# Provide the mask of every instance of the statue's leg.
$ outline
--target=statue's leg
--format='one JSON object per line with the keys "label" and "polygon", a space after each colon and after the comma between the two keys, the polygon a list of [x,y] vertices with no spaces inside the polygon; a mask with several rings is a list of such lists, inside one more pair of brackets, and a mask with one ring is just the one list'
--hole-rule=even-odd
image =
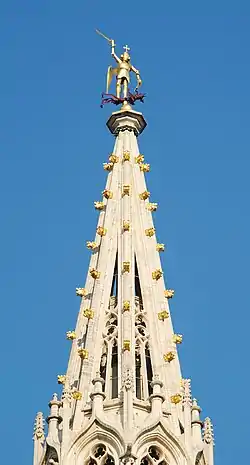
{"label": "statue's leg", "polygon": [[124,79],[123,82],[123,96],[126,100],[127,99],[128,93],[128,83],[127,79]]}
{"label": "statue's leg", "polygon": [[116,94],[117,98],[120,98],[121,92],[121,79],[119,78],[117,79],[116,88]]}

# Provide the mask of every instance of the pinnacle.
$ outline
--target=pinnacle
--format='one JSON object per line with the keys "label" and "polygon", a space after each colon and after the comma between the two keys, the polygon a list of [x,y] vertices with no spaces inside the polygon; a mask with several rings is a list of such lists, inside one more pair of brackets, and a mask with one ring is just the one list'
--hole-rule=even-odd
{"label": "pinnacle", "polygon": [[203,436],[204,442],[206,442],[208,444],[214,444],[214,437],[213,426],[210,418],[208,416],[204,421]]}

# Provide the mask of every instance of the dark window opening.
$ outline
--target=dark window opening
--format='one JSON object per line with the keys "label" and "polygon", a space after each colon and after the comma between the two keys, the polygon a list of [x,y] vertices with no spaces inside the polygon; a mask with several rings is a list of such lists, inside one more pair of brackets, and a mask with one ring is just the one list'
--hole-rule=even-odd
{"label": "dark window opening", "polygon": [[155,461],[158,461],[160,458],[160,454],[156,447],[152,446],[149,449],[149,454],[151,458]]}
{"label": "dark window opening", "polygon": [[151,360],[149,345],[147,344],[145,347],[145,352],[146,366],[147,374],[148,392],[150,396],[153,392],[153,390],[151,384],[153,378],[153,374]]}
{"label": "dark window opening", "polygon": [[179,420],[179,425],[181,434],[184,434],[184,428],[181,422]]}
{"label": "dark window opening", "polygon": [[136,258],[135,256],[135,295],[138,296],[142,303],[142,297],[140,283],[138,269]]}
{"label": "dark window opening", "polygon": [[135,349],[135,368],[136,376],[135,374],[136,380],[136,396],[138,399],[142,399],[142,387],[141,368],[141,359],[140,348],[138,345]]}
{"label": "dark window opening", "polygon": [[118,257],[116,254],[116,259],[115,263],[113,279],[112,283],[111,292],[111,296],[116,296],[117,298],[118,292]]}
{"label": "dark window opening", "polygon": [[100,375],[104,380],[104,382],[102,386],[103,391],[105,391],[106,374],[107,360],[107,348],[106,344],[104,344],[103,351],[101,358],[100,365]]}
{"label": "dark window opening", "polygon": [[117,398],[118,396],[118,352],[117,343],[118,342],[114,341],[112,349],[111,362],[111,383],[112,387],[111,398]]}

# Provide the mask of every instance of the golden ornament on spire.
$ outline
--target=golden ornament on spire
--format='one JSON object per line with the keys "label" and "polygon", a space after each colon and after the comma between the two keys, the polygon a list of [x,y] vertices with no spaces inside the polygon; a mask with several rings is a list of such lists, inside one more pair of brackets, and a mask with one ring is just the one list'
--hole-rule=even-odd
{"label": "golden ornament on spire", "polygon": [[145,191],[140,194],[139,195],[139,196],[141,200],[145,200],[149,198],[150,196],[150,192],[146,191]]}
{"label": "golden ornament on spire", "polygon": [[89,272],[93,279],[98,279],[100,276],[100,272],[95,269],[96,268],[91,268]]}
{"label": "golden ornament on spire", "polygon": [[76,295],[81,297],[85,297],[87,294],[87,290],[84,288],[79,288],[81,287],[77,288],[76,289]]}
{"label": "golden ornament on spire", "polygon": [[101,226],[98,226],[96,232],[97,230],[97,234],[101,236],[101,237],[106,235],[107,231],[108,230]]}
{"label": "golden ornament on spire", "polygon": [[150,170],[150,164],[146,163],[141,163],[139,164],[140,170],[140,171],[145,172],[149,172]]}
{"label": "golden ornament on spire", "polygon": [[71,341],[75,339],[76,339],[76,332],[74,331],[68,331],[66,334],[66,336],[67,340],[71,340]]}
{"label": "golden ornament on spire", "polygon": [[113,154],[112,153],[109,157],[109,160],[112,164],[120,162],[119,161],[119,157],[117,155]]}
{"label": "golden ornament on spire", "polygon": [[103,210],[104,208],[104,203],[102,202],[97,201],[95,202],[94,203],[95,209],[98,210]]}
{"label": "golden ornament on spire", "polygon": [[91,241],[87,241],[86,243],[86,247],[91,250],[94,250],[97,246],[96,242]]}
{"label": "golden ornament on spire", "polygon": [[100,201],[95,201],[94,204],[95,209],[98,210],[103,210],[104,206],[104,203]]}
{"label": "golden ornament on spire", "polygon": [[108,95],[110,85],[112,80],[113,76],[116,76],[116,97],[119,98],[121,97],[121,93],[123,92],[123,98],[127,100],[128,94],[128,86],[130,82],[130,73],[132,72],[136,74],[137,84],[135,90],[136,91],[142,83],[139,70],[137,69],[131,64],[130,59],[129,51],[130,49],[127,45],[123,47],[125,52],[118,57],[115,51],[116,44],[114,40],[109,38],[97,29],[96,28],[96,32],[105,39],[107,40],[111,47],[111,54],[118,65],[114,68],[111,66],[108,67],[106,88],[106,92]]}
{"label": "golden ornament on spire", "polygon": [[57,378],[58,384],[63,384],[64,386],[66,379],[66,375],[58,375]]}
{"label": "golden ornament on spire", "polygon": [[166,289],[164,292],[166,298],[169,299],[173,298],[175,291],[171,289]]}
{"label": "golden ornament on spire", "polygon": [[158,269],[156,269],[156,270],[152,272],[152,278],[155,280],[159,280],[163,275],[163,274],[162,270]]}
{"label": "golden ornament on spire", "polygon": [[147,210],[151,212],[153,212],[157,210],[158,204],[156,203],[152,203],[148,202],[146,205]]}
{"label": "golden ornament on spire", "polygon": [[123,222],[123,230],[125,231],[129,231],[130,229],[130,222],[125,220]]}
{"label": "golden ornament on spire", "polygon": [[79,391],[73,391],[72,393],[72,397],[74,400],[78,400],[77,401],[82,399],[82,393]]}
{"label": "golden ornament on spire", "polygon": [[162,310],[164,311],[158,312],[158,319],[162,321],[163,321],[167,318],[169,318],[169,312],[166,310]]}
{"label": "golden ornament on spire", "polygon": [[170,362],[175,359],[175,355],[174,352],[171,351],[169,352],[165,354],[164,353],[163,359],[164,357],[164,361]]}
{"label": "golden ornament on spire", "polygon": [[179,394],[172,395],[170,399],[172,400],[170,401],[174,404],[177,404],[181,402],[182,398],[182,395],[178,393]]}
{"label": "golden ornament on spire", "polygon": [[146,236],[151,237],[155,234],[155,228],[151,227],[151,228],[145,230],[145,232]]}
{"label": "golden ornament on spire", "polygon": [[78,350],[78,354],[80,357],[80,358],[84,360],[84,359],[88,359],[88,350],[83,348],[79,348]]}
{"label": "golden ornament on spire", "polygon": [[165,249],[165,245],[162,243],[157,243],[156,248],[157,251],[159,252],[163,252]]}
{"label": "golden ornament on spire", "polygon": [[128,195],[130,195],[130,185],[123,185],[123,196]]}
{"label": "golden ornament on spire", "polygon": [[139,155],[135,157],[135,162],[139,164],[144,162],[144,155],[140,154]]}
{"label": "golden ornament on spire", "polygon": [[173,337],[173,342],[177,344],[181,344],[183,340],[183,336],[180,334],[174,334]]}
{"label": "golden ornament on spire", "polygon": [[112,199],[113,195],[113,194],[110,190],[106,189],[104,189],[103,193],[102,191],[103,196],[107,199]]}
{"label": "golden ornament on spire", "polygon": [[103,166],[104,170],[109,171],[111,171],[113,168],[114,164],[112,163],[103,163]]}
{"label": "golden ornament on spire", "polygon": [[127,150],[123,152],[123,161],[129,161],[130,159],[130,152]]}

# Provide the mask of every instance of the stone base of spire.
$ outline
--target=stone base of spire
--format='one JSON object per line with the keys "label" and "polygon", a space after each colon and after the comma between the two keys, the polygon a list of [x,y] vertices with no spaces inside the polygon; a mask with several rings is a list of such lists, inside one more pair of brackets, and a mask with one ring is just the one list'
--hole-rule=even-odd
{"label": "stone base of spire", "polygon": [[117,135],[121,131],[128,130],[134,132],[136,136],[141,134],[145,128],[147,124],[142,113],[134,111],[125,107],[119,111],[115,112],[114,111],[107,122],[107,126],[112,134]]}

